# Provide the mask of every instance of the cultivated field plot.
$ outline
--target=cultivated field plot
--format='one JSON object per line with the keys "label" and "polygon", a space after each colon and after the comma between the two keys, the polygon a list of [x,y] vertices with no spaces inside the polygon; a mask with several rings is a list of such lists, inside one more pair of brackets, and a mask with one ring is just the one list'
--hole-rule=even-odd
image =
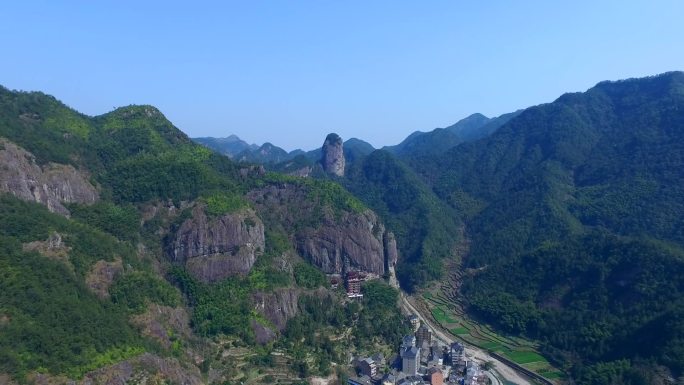
{"label": "cultivated field plot", "polygon": [[431,291],[427,291],[422,294],[422,300],[429,309],[433,319],[453,335],[469,344],[501,355],[529,370],[533,371],[554,382],[566,377],[564,373],[551,365],[537,350],[538,346],[535,342],[517,337],[503,336],[495,332],[488,326],[473,321],[464,313],[459,299],[453,295],[448,296],[444,293],[453,293],[453,284],[447,283]]}

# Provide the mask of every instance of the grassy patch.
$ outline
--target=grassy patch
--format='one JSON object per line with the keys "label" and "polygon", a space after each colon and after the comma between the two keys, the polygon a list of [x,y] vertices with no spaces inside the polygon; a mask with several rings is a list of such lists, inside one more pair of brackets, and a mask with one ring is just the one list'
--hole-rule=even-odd
{"label": "grassy patch", "polygon": [[248,203],[244,198],[237,194],[223,193],[216,193],[203,197],[202,200],[207,204],[206,209],[207,213],[214,216],[218,216],[229,213],[235,212],[243,208],[249,207]]}
{"label": "grassy patch", "polygon": [[450,332],[455,335],[464,335],[469,334],[469,330],[464,327],[460,327],[456,328],[450,329]]}
{"label": "grassy patch", "polygon": [[563,379],[567,378],[566,374],[562,372],[558,371],[552,371],[548,372],[541,373],[545,378],[553,380],[556,379]]}
{"label": "grassy patch", "polygon": [[447,314],[443,308],[439,307],[436,307],[431,310],[433,316],[439,323],[443,324],[456,323],[457,321],[452,318]]}
{"label": "grassy patch", "polygon": [[503,350],[503,346],[501,343],[493,341],[489,341],[481,344],[481,347],[492,351],[501,351]]}
{"label": "grassy patch", "polygon": [[535,352],[529,351],[511,351],[509,352],[505,352],[505,355],[510,359],[519,364],[525,364],[535,362],[546,361],[542,356]]}

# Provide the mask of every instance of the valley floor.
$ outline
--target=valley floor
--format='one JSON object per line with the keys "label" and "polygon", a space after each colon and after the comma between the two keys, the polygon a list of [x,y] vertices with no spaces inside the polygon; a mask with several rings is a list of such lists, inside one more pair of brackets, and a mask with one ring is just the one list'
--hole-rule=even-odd
{"label": "valley floor", "polygon": [[[494,375],[493,384],[501,384],[534,385],[535,383],[506,364],[483,350],[474,347],[470,345],[466,345],[466,356],[479,363],[492,362]],[[404,311],[410,314],[414,314],[418,316],[423,324],[425,324],[432,332],[434,337],[448,345],[459,340],[450,334],[443,331],[441,327],[436,326],[429,316],[425,311],[419,311],[420,306],[414,305],[414,299],[402,293],[401,296],[401,306]]]}

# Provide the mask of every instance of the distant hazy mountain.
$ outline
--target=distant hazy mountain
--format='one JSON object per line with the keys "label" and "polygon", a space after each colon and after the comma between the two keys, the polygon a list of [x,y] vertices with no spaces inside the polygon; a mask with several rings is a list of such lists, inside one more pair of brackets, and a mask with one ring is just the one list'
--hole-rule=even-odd
{"label": "distant hazy mountain", "polygon": [[[222,154],[226,155],[237,161],[270,165],[272,169],[284,172],[290,172],[298,168],[311,166],[321,160],[321,147],[308,151],[297,149],[289,152],[269,142],[259,146],[247,143],[234,134],[224,138],[204,137],[192,138],[192,140]],[[344,154],[347,162],[350,163],[372,152],[376,149],[370,144],[360,139],[352,138],[344,141]],[[301,157],[295,161],[297,156]]]}
{"label": "distant hazy mountain", "polygon": [[516,112],[505,114],[495,118],[489,118],[479,113],[473,114],[446,128],[438,128],[428,132],[423,132],[417,131],[408,136],[406,139],[397,145],[382,148],[400,157],[412,157],[438,153],[442,153],[464,142],[473,141],[485,137],[495,131],[509,120],[516,116],[521,112],[516,110]]}
{"label": "distant hazy mountain", "polygon": [[488,118],[481,114],[477,113],[465,118],[453,125],[446,128],[446,130],[454,134],[463,142],[478,140],[491,134],[510,120],[520,114],[523,110],[522,109],[514,112],[504,114],[494,118]]}
{"label": "distant hazy mountain", "polygon": [[216,151],[219,153],[226,155],[232,158],[236,155],[246,151],[251,151],[258,150],[259,146],[245,142],[235,135],[231,135],[223,138],[206,137],[192,138],[192,140]]}
{"label": "distant hazy mountain", "polygon": [[288,160],[294,157],[297,154],[292,155],[283,149],[267,142],[255,149],[247,149],[241,152],[234,157],[235,160],[242,162],[257,163],[261,164],[278,163]]}
{"label": "distant hazy mountain", "polygon": [[[489,118],[479,113],[473,114],[446,128],[438,128],[428,132],[415,131],[398,145],[382,147],[387,151],[400,157],[415,157],[429,154],[442,153],[456,146],[461,143],[475,140],[485,137],[493,132],[522,111],[518,111],[493,118]],[[293,160],[296,156],[301,155],[312,162],[318,162],[321,157],[321,148],[305,151],[299,149],[289,152],[271,143],[266,143],[261,146],[247,143],[234,134],[228,137],[224,138],[203,137],[191,139],[196,142],[239,161],[263,164],[276,164]],[[346,160],[352,163],[361,157],[369,154],[376,149],[370,144],[358,138],[351,138],[344,142],[344,149]],[[301,160],[295,163],[300,164]]]}
{"label": "distant hazy mountain", "polygon": [[460,137],[478,139],[474,136],[477,136],[479,129],[489,122],[491,119],[482,114],[478,113],[474,113],[450,126],[446,128],[446,131],[450,132]]}

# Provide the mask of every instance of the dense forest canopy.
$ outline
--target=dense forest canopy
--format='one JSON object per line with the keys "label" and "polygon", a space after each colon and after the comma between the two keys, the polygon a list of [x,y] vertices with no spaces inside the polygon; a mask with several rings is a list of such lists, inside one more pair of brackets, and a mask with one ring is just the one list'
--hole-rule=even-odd
{"label": "dense forest canopy", "polygon": [[[295,360],[290,375],[330,374],[331,360],[343,357],[345,348],[370,349],[361,342],[381,327],[376,343],[387,344],[405,329],[396,307],[397,292],[383,283],[368,284],[367,291],[380,295],[347,310],[344,292],[330,289],[326,275],[299,256],[293,245],[296,230],[318,226],[324,214],[337,221],[343,214],[360,215],[369,209],[336,182],[283,176],[235,162],[194,143],[152,106],[127,106],[94,118],[80,114],[52,97],[38,92],[15,92],[0,87],[0,152],[10,145],[6,157],[26,157],[25,173],[53,172],[48,176],[57,179],[64,168],[83,177],[99,195],[94,203],[63,202],[68,216],[48,211],[47,205],[22,201],[13,181],[0,195],[0,374],[9,374],[15,381],[26,382],[38,373],[77,379],[95,369],[148,353],[164,358],[181,360],[183,365],[196,366],[198,357],[203,359],[202,370],[216,369],[230,374],[235,369],[214,359],[218,339],[231,339],[266,358],[276,347]],[[200,211],[212,224],[234,213],[242,228],[259,229],[255,204],[247,198],[247,191],[271,187],[300,191],[306,198],[308,207],[320,216],[305,218],[298,212],[293,224],[261,213],[265,223],[265,246],[256,250],[256,260],[247,272],[213,282],[204,282],[188,272],[183,264],[169,258],[171,240],[187,220]],[[285,330],[279,330],[263,313],[256,310],[256,296],[270,296],[286,293],[294,298],[292,320]],[[296,322],[304,322],[307,330],[327,320],[314,300],[317,293],[323,293],[326,307],[332,306],[340,322],[325,335],[302,341],[287,337],[299,332]],[[151,332],[142,324],[167,314],[178,316]],[[271,336],[259,343],[255,331],[269,328]],[[268,369],[274,362],[256,359],[248,364]],[[185,312],[189,313],[187,326],[176,324]],[[285,212],[293,208],[279,201],[277,208]],[[351,328],[356,333],[331,340]],[[315,363],[308,360],[315,350],[320,354]],[[380,317],[386,320],[380,324],[369,321]]]}
{"label": "dense forest canopy", "polygon": [[684,366],[682,322],[676,321],[684,308],[681,300],[684,240],[684,73],[674,72],[648,78],[601,83],[584,93],[565,94],[553,102],[526,109],[487,138],[457,146],[442,155],[418,157],[409,162],[440,196],[465,218],[471,247],[465,266],[480,270],[466,277],[463,290],[473,313],[509,332],[533,336],[546,344],[548,352],[574,367],[577,375],[595,372],[581,368],[599,362],[616,362],[616,373],[628,371],[620,360],[641,358],[667,365],[680,374]]}

